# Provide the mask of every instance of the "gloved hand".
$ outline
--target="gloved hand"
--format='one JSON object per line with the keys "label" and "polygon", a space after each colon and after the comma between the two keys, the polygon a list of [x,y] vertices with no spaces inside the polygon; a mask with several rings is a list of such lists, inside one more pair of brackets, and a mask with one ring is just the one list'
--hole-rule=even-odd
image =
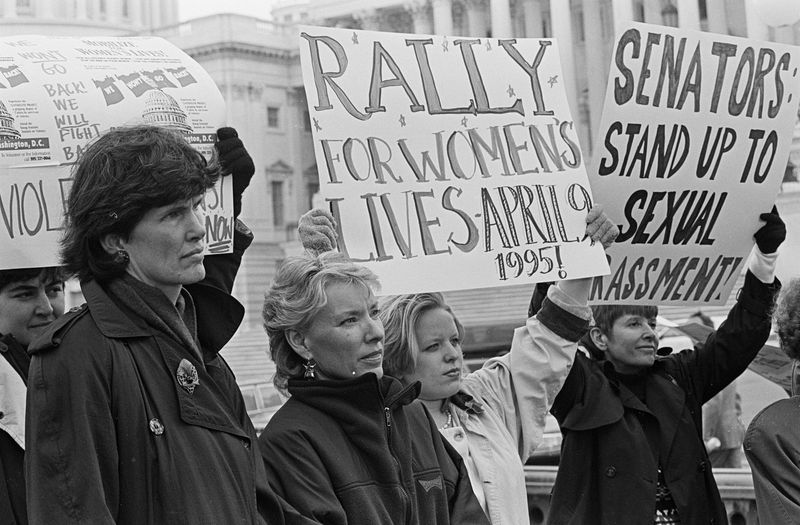
{"label": "gloved hand", "polygon": [[336,224],[334,218],[328,211],[321,209],[312,209],[301,216],[298,225],[298,231],[301,242],[304,248],[315,253],[320,253],[333,250],[337,247],[337,241]]}
{"label": "gloved hand", "polygon": [[778,213],[777,207],[773,206],[771,213],[763,213],[758,217],[765,222],[754,234],[756,244],[761,252],[765,254],[775,253],[786,237],[786,228],[785,224]]}
{"label": "gloved hand", "polygon": [[215,145],[219,155],[219,161],[223,171],[223,175],[233,175],[233,198],[234,218],[238,217],[241,211],[242,203],[242,194],[249,184],[255,172],[255,167],[252,159],[239,138],[235,129],[230,127],[225,127],[217,129],[217,141]]}
{"label": "gloved hand", "polygon": [[619,229],[604,212],[602,204],[594,204],[587,215],[586,220],[587,225],[584,239],[590,237],[593,245],[596,241],[600,241],[605,249],[611,246],[619,234]]}

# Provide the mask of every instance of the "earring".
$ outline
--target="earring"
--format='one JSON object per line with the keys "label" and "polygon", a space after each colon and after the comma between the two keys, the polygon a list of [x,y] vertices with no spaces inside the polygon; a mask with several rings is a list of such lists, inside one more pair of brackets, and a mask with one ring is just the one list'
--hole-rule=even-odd
{"label": "earring", "polygon": [[115,253],[114,258],[114,262],[121,265],[127,265],[130,261],[130,257],[127,251],[122,248]]}
{"label": "earring", "polygon": [[316,379],[315,367],[317,363],[312,359],[310,359],[303,363],[304,373],[304,378],[311,380]]}

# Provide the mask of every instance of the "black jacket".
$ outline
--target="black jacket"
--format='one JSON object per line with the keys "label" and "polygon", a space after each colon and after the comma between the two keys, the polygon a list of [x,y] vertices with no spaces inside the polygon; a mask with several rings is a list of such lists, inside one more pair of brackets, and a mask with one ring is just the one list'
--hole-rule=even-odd
{"label": "black jacket", "polygon": [[[24,478],[24,449],[6,432],[0,427],[0,525],[23,525],[27,524]],[[26,383],[30,359],[25,350],[12,335],[1,335],[0,340],[0,359],[4,359],[8,373],[17,375]],[[5,413],[7,408],[0,402],[0,422],[9,415]],[[0,388],[10,388],[10,385],[4,384],[6,380],[10,381],[14,378],[0,378]],[[0,398],[12,394],[9,392],[0,392]],[[18,395],[25,396],[24,391]]]}
{"label": "black jacket", "polygon": [[385,377],[378,381],[375,374],[369,373],[351,380],[331,381],[289,380],[290,398],[272,418],[260,438],[264,462],[272,488],[302,514],[326,525],[362,525],[387,524],[428,525],[459,524],[481,525],[489,523],[473,493],[465,467],[458,453],[447,445],[423,405],[415,401],[419,391],[418,382],[403,388],[397,379]]}
{"label": "black jacket", "polygon": [[[652,523],[655,515],[655,499],[658,462],[663,469],[666,483],[678,508],[682,525],[727,524],[727,516],[717,488],[702,438],[702,405],[743,372],[767,340],[771,324],[771,308],[780,284],[764,285],[748,271],[739,299],[725,321],[700,350],[682,352],[658,359],[648,372],[645,387],[646,406],[626,386],[615,379],[609,364],[590,359],[579,353],[551,411],[561,426],[563,437],[560,465],[553,490],[548,524],[605,525]],[[660,462],[653,454],[644,428],[655,429]]]}

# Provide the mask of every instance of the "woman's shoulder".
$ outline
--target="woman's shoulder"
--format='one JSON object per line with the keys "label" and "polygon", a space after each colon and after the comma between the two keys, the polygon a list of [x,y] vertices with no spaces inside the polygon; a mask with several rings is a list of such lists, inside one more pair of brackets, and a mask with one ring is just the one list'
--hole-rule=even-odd
{"label": "woman's shoulder", "polygon": [[28,349],[28,353],[32,356],[45,354],[54,350],[65,347],[74,347],[88,351],[97,347],[90,342],[102,336],[90,314],[88,306],[84,304],[72,309],[49,325],[46,330],[32,342]]}

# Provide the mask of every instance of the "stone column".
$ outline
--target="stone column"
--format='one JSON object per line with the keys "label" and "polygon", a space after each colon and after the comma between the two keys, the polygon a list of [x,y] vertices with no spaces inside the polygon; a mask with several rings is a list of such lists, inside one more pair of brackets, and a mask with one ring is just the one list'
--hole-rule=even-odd
{"label": "stone column", "polygon": [[646,23],[662,25],[663,24],[661,12],[662,6],[662,0],[643,0],[644,12],[644,22]]}
{"label": "stone column", "polygon": [[429,0],[415,0],[405,5],[405,9],[411,14],[414,27],[414,32],[418,34],[429,34],[433,33],[433,29],[431,15],[431,6]]}
{"label": "stone column", "polygon": [[76,0],[75,6],[76,8],[76,19],[83,20],[87,18],[87,0]]}
{"label": "stone column", "polygon": [[628,23],[634,19],[632,0],[611,0],[613,11],[614,35],[620,33],[623,27],[625,27]]}
{"label": "stone column", "polygon": [[488,30],[487,21],[488,17],[486,10],[486,0],[463,0],[462,3],[466,12],[467,24],[467,35],[471,37],[476,37],[481,38],[487,36]]}
{"label": "stone column", "polygon": [[129,0],[128,8],[129,18],[131,23],[133,27],[140,27],[142,24],[142,15],[141,0]]}
{"label": "stone column", "polygon": [[711,32],[721,34],[728,34],[728,30],[727,17],[725,7],[725,0],[706,0],[708,31]]}
{"label": "stone column", "polygon": [[122,0],[106,0],[106,20],[113,24],[122,24]]}
{"label": "stone column", "polygon": [[54,14],[52,0],[38,0],[36,7],[36,16],[43,18],[53,18]]}
{"label": "stone column", "polygon": [[769,27],[763,22],[762,22],[754,5],[760,0],[745,0],[745,7],[747,26],[747,36],[750,38],[765,40],[769,40]]}
{"label": "stone column", "polygon": [[524,19],[525,37],[532,38],[541,38],[543,35],[543,30],[541,4],[540,0],[522,0],[522,6]]}
{"label": "stone column", "polygon": [[367,30],[379,31],[381,28],[381,17],[377,10],[373,9],[364,10],[354,13],[355,20],[359,21],[362,29]]}
{"label": "stone column", "polygon": [[490,0],[490,4],[492,31],[491,32],[493,38],[503,38],[512,37],[513,33],[511,25],[511,16],[509,0]]}
{"label": "stone column", "polygon": [[452,5],[452,0],[432,0],[434,30],[436,34],[445,35],[453,35]]}
{"label": "stone column", "polygon": [[677,0],[679,27],[686,29],[700,30],[699,6],[697,0]]}
{"label": "stone column", "polygon": [[574,72],[574,45],[572,36],[571,13],[569,2],[562,0],[550,0],[550,13],[553,32],[553,37],[557,40],[559,49],[564,78],[562,85],[566,88],[567,97],[573,117],[577,118],[579,109],[577,97],[576,76]]}
{"label": "stone column", "polygon": [[588,81],[589,128],[591,135],[590,140],[584,145],[587,149],[593,147],[594,139],[598,133],[608,75],[608,63],[604,58],[604,46],[601,26],[597,21],[601,20],[600,5],[596,0],[582,0],[585,43],[586,69]]}

